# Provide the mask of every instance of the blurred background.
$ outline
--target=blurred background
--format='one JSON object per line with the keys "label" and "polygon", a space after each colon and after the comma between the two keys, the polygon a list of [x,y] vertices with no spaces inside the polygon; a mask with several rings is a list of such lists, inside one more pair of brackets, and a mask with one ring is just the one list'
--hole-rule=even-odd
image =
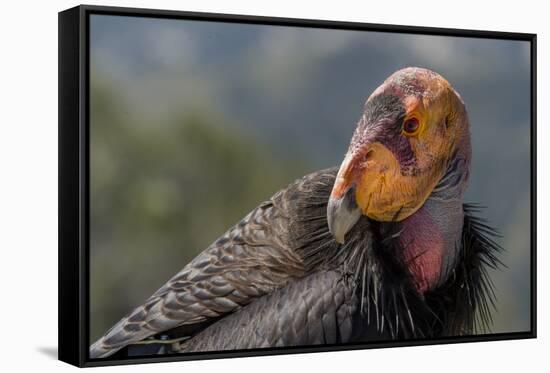
{"label": "blurred background", "polygon": [[527,42],[350,31],[95,15],[90,19],[90,118],[91,156],[90,337],[92,341],[149,296],[209,244],[261,202],[298,177],[315,170],[340,165],[364,103],[372,91],[394,71],[410,65],[433,69],[448,79],[466,102],[472,127],[473,169],[466,201],[486,205],[485,217],[504,235],[500,242],[506,250],[502,258],[508,268],[491,272],[496,288],[497,301],[493,332],[528,331],[530,324],[530,130],[530,50]]}

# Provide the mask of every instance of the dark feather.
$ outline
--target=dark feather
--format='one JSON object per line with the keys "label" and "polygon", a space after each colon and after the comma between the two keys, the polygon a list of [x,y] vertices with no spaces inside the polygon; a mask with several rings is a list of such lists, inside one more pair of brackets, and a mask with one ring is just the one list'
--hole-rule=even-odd
{"label": "dark feather", "polygon": [[[323,344],[386,339],[427,338],[483,332],[490,327],[494,300],[494,290],[487,271],[501,266],[498,256],[502,249],[495,241],[499,235],[479,216],[480,206],[464,205],[464,226],[458,263],[441,285],[422,296],[413,285],[404,262],[396,223],[377,223],[363,216],[348,234],[344,246],[335,242],[329,232],[326,219],[326,207],[337,169],[330,169],[308,175],[279,192],[204,252],[217,259],[217,271],[196,258],[189,266],[196,272],[193,277],[177,275],[151,298],[163,304],[161,321],[170,316],[174,323],[162,330],[162,323],[157,326],[154,319],[147,319],[155,305],[146,304],[132,313],[123,324],[124,338],[112,344],[113,350],[131,344],[123,353],[135,353],[136,338],[144,321],[151,332],[145,338],[154,338],[158,350],[165,345],[161,338],[170,340],[170,348],[161,350],[176,352]],[[181,304],[168,302],[173,292],[176,300],[187,299],[191,308],[200,305],[192,319],[197,321],[178,324]],[[206,292],[197,291],[212,283]],[[138,324],[136,333],[128,327]],[[229,252],[233,260],[226,260]],[[184,338],[176,343],[173,338]]]}

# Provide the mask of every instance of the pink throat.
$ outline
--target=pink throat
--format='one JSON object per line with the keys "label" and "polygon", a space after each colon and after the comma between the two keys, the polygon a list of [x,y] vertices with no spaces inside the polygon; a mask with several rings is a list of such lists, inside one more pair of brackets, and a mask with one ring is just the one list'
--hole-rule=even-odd
{"label": "pink throat", "polygon": [[422,294],[429,290],[434,288],[438,284],[440,277],[443,263],[444,241],[442,232],[427,210],[422,208],[414,214],[402,222],[402,232],[400,236],[400,242],[404,249],[404,259],[417,290]]}

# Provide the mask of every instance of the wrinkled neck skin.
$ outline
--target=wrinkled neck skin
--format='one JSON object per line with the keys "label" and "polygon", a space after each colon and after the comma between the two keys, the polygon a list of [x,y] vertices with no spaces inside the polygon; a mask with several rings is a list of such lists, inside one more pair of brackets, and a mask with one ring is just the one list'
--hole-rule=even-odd
{"label": "wrinkled neck skin", "polygon": [[400,234],[399,239],[403,249],[405,265],[409,270],[417,290],[422,294],[444,282],[455,267],[460,249],[464,216],[463,207],[463,196],[468,183],[471,153],[469,136],[467,132],[458,145],[455,154],[450,160],[445,174],[422,207],[414,214],[398,223]]}

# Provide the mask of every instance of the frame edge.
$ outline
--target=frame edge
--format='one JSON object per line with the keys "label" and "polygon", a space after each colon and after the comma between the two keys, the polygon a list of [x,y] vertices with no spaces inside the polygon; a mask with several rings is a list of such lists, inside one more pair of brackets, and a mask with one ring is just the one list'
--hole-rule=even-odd
{"label": "frame edge", "polygon": [[58,203],[58,312],[58,359],[71,365],[82,366],[83,360],[80,351],[81,340],[80,315],[80,300],[82,295],[80,289],[81,238],[80,227],[81,220],[80,197],[80,111],[80,74],[80,19],[81,7],[75,7],[58,13]]}
{"label": "frame edge", "polygon": [[[536,44],[537,34],[413,26],[404,26],[337,21],[210,13],[81,5],[59,13],[59,73],[59,235],[59,337],[59,360],[80,367],[89,367],[196,360],[294,354],[362,349],[462,343],[536,338],[536,134]],[[388,346],[383,344],[340,346],[325,346],[320,348],[270,349],[264,350],[230,351],[222,353],[208,353],[184,356],[142,357],[135,359],[91,360],[87,357],[86,310],[87,283],[83,275],[86,264],[85,243],[86,237],[82,228],[86,223],[86,206],[82,204],[82,193],[88,181],[84,179],[86,154],[86,107],[88,98],[85,77],[87,31],[85,17],[90,14],[101,14],[106,12],[129,16],[146,16],[153,13],[158,17],[192,19],[226,22],[269,24],[288,26],[321,27],[340,29],[368,29],[372,31],[431,34],[499,39],[531,41],[532,107],[532,164],[532,243],[532,327],[530,331],[503,335],[492,334],[488,336],[478,335],[471,338],[453,338],[437,340],[405,341]]]}

